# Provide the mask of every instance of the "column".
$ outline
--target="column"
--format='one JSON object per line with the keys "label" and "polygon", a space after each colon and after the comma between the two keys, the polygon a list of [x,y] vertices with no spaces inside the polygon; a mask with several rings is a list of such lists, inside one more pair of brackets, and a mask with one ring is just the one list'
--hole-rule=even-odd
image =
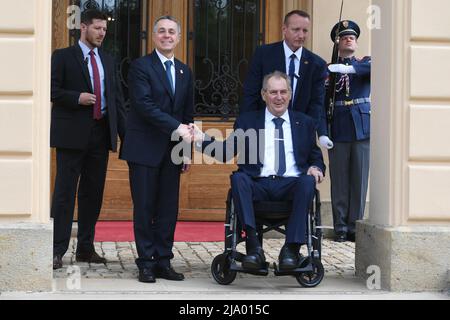
{"label": "column", "polygon": [[0,6],[0,69],[2,73],[0,80],[0,271],[0,291],[42,291],[51,290],[52,278],[52,230],[49,214],[50,191],[49,193],[50,165],[49,131],[50,121],[50,66],[52,1],[17,0],[15,1],[1,1]]}
{"label": "column", "polygon": [[448,272],[450,265],[450,139],[448,127],[450,120],[450,79],[445,71],[450,70],[450,24],[447,13],[450,9],[450,3],[445,0],[374,0],[373,4],[381,8],[381,28],[373,30],[372,47],[373,52],[372,79],[372,113],[370,219],[357,224],[356,269],[358,277],[367,278],[367,267],[378,266],[381,273],[381,285],[383,289],[398,291],[442,290],[448,287]]}

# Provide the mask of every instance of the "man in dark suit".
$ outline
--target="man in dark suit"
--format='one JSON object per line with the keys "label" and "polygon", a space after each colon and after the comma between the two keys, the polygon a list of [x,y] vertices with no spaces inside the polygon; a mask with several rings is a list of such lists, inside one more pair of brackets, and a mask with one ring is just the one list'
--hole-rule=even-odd
{"label": "man in dark suit", "polygon": [[[243,268],[256,270],[265,268],[265,257],[256,230],[253,201],[258,200],[293,200],[293,211],[289,219],[285,243],[280,252],[279,258],[280,270],[287,270],[297,268],[300,262],[300,245],[306,243],[306,221],[309,206],[314,196],[315,184],[322,182],[325,169],[321,151],[316,144],[315,121],[307,115],[288,109],[291,94],[290,79],[286,74],[276,71],[264,77],[261,95],[266,104],[265,109],[245,113],[239,116],[234,125],[234,133],[224,142],[216,141],[203,134],[195,126],[196,147],[201,147],[204,151],[211,150],[210,155],[224,162],[239,154],[237,161],[239,169],[232,175],[231,182],[233,201],[241,223],[246,233],[246,249],[247,253],[242,262]],[[199,141],[204,141],[200,146]]]}
{"label": "man in dark suit", "polygon": [[288,109],[290,109],[304,113],[310,116],[318,123],[320,118],[325,93],[324,84],[326,76],[326,62],[321,58],[303,47],[304,44],[309,34],[310,24],[310,16],[305,11],[295,10],[286,15],[282,29],[284,38],[284,41],[261,46],[257,48],[251,61],[251,65],[244,84],[244,91],[240,111],[241,114],[249,111],[265,109],[265,104],[260,95],[264,76],[276,70],[283,72],[289,75],[291,82],[293,95]]}
{"label": "man in dark suit", "polygon": [[51,99],[53,103],[51,118],[51,147],[56,148],[56,158],[57,168],[51,213],[54,220],[54,250],[53,269],[62,268],[62,257],[67,251],[70,240],[76,192],[78,192],[78,228],[76,258],[78,262],[103,263],[107,261],[95,252],[93,244],[96,224],[101,208],[109,151],[117,151],[117,135],[123,138],[125,127],[125,114],[121,89],[113,58],[100,49],[107,30],[107,16],[96,10],[87,10],[82,14],[81,25],[81,36],[79,42],[71,47],[55,51],[52,57],[51,86]]}
{"label": "man in dark suit", "polygon": [[171,266],[170,261],[174,256],[172,252],[178,209],[180,173],[185,167],[172,160],[171,153],[177,142],[172,139],[173,132],[177,133],[186,141],[190,142],[192,133],[189,124],[193,122],[193,84],[191,71],[188,66],[174,58],[174,51],[180,39],[181,28],[176,19],[169,16],[163,16],[156,20],[153,31],[153,41],[156,48],[151,54],[136,60],[131,64],[129,75],[129,89],[131,105],[127,121],[127,132],[123,146],[121,159],[128,161],[132,197],[134,208],[134,229],[138,258],[136,262],[139,269],[139,282],[155,282],[156,277],[172,280],[184,280],[183,274],[176,272]]}

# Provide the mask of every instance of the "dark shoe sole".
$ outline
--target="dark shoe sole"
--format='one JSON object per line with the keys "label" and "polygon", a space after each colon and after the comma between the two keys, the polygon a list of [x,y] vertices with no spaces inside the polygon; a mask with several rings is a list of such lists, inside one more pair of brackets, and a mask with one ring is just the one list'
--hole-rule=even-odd
{"label": "dark shoe sole", "polygon": [[299,266],[298,264],[294,265],[290,264],[281,264],[280,262],[279,267],[279,269],[282,270],[292,270],[298,268]]}
{"label": "dark shoe sole", "polygon": [[258,264],[251,262],[244,261],[242,262],[242,266],[244,269],[255,270],[260,270],[265,268],[265,263],[259,264]]}
{"label": "dark shoe sole", "polygon": [[97,264],[106,264],[107,262],[107,260],[105,259],[100,261],[98,260],[93,260],[81,258],[76,258],[76,262],[83,262]]}
{"label": "dark shoe sole", "polygon": [[144,283],[155,283],[156,281],[156,279],[146,279],[138,278],[138,281]]}
{"label": "dark shoe sole", "polygon": [[171,278],[164,276],[163,276],[156,274],[155,277],[157,278],[173,281],[183,281],[185,279],[184,276],[180,278]]}

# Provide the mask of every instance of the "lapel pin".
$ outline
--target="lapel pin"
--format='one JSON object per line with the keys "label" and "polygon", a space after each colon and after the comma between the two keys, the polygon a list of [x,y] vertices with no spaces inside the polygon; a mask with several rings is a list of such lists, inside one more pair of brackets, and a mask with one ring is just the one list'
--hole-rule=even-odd
{"label": "lapel pin", "polygon": [[180,70],[180,74],[184,74],[183,70]]}
{"label": "lapel pin", "polygon": [[300,125],[300,122],[296,122],[296,125]]}
{"label": "lapel pin", "polygon": [[309,61],[305,61],[304,64],[308,65],[309,63]]}

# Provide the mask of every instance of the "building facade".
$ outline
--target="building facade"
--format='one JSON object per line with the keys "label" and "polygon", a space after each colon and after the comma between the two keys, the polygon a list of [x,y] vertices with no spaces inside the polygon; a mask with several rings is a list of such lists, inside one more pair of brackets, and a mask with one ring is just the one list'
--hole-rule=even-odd
{"label": "building facade", "polygon": [[[243,79],[249,59],[256,45],[281,40],[281,27],[284,14],[293,9],[302,9],[311,13],[313,23],[308,47],[328,61],[331,55],[330,29],[339,20],[340,0],[319,0],[250,1],[110,0],[84,1],[58,0],[48,1],[19,0],[0,3],[0,148],[0,290],[50,290],[52,277],[52,222],[49,218],[53,162],[49,142],[50,110],[50,58],[52,50],[70,45],[77,39],[76,12],[96,5],[110,13],[108,39],[104,46],[118,58],[126,95],[126,73],[130,60],[152,51],[151,30],[155,18],[168,13],[179,18],[183,28],[182,40],[176,55],[191,66],[196,76],[196,120],[203,120],[203,129],[216,128],[222,131],[232,127],[233,118],[237,114]],[[356,252],[357,275],[366,279],[368,266],[380,266],[383,288],[391,290],[426,290],[443,289],[447,284],[447,273],[450,268],[450,203],[448,196],[450,189],[450,140],[445,126],[450,120],[450,82],[443,71],[450,68],[450,26],[445,14],[450,5],[446,0],[363,0],[346,0],[342,18],[355,20],[362,28],[358,56],[373,55],[371,168],[370,203],[370,217],[358,225]],[[188,176],[183,177],[180,201],[180,219],[210,221],[223,219],[228,177],[234,166],[218,165],[194,165]],[[126,164],[112,154],[108,173],[102,220],[130,220],[131,209]],[[330,203],[329,182],[320,186],[324,204]]]}

